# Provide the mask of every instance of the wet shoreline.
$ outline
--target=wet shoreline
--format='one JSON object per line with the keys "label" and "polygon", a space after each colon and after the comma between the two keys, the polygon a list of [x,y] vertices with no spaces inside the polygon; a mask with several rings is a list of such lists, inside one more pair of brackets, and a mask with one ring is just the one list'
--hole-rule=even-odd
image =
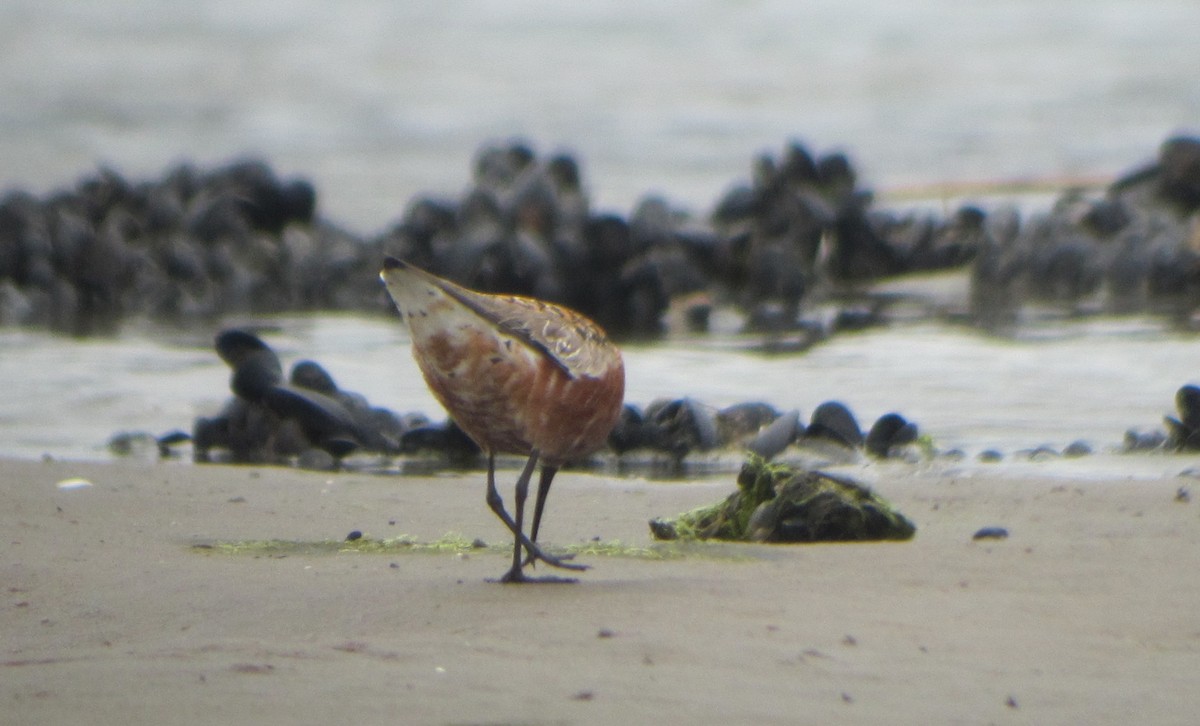
{"label": "wet shoreline", "polygon": [[[772,355],[731,349],[732,338],[689,340],[625,347],[629,377],[626,401],[644,406],[657,398],[689,398],[714,410],[749,400],[767,401],[780,410],[798,409],[805,422],[822,401],[841,400],[865,422],[896,410],[918,424],[939,450],[961,449],[967,459],[939,465],[978,468],[977,455],[990,448],[1002,452],[1001,467],[1016,466],[1029,457],[1029,466],[1082,471],[1132,469],[1177,474],[1195,464],[1187,455],[1121,454],[1127,429],[1162,429],[1162,416],[1172,413],[1175,389],[1193,379],[1193,338],[1167,332],[1148,320],[1063,324],[1025,341],[1006,341],[932,324],[906,324],[837,338],[802,355]],[[194,417],[215,415],[229,396],[229,370],[211,350],[208,330],[178,338],[178,330],[83,343],[43,333],[9,331],[0,334],[6,351],[0,370],[8,380],[25,379],[28,384],[8,395],[0,408],[0,440],[7,442],[4,453],[24,458],[111,459],[106,443],[118,432],[140,432],[153,437],[175,429],[190,430]],[[422,412],[436,422],[445,417],[415,368],[399,323],[390,319],[335,316],[276,318],[264,334],[287,363],[307,357],[323,363],[343,388],[365,392],[371,401],[400,412]],[[685,475],[738,468],[741,455],[736,451],[691,453],[683,461]],[[655,471],[671,476],[671,458],[632,452],[626,456],[634,472]],[[1088,458],[1058,462],[1046,449],[1060,452],[1078,438],[1088,442],[1094,453]],[[390,463],[366,459],[367,468],[407,466],[401,459]],[[412,466],[444,465],[442,458],[410,459]],[[605,456],[603,469],[620,470],[622,460]],[[930,375],[929,362],[938,361],[937,375]],[[152,446],[144,455],[159,455]]]}
{"label": "wet shoreline", "polygon": [[[1192,243],[1200,200],[1200,137],[1175,137],[1163,142],[1156,161],[1141,165],[1099,194],[1068,190],[1045,211],[965,206],[947,215],[903,213],[880,206],[846,155],[814,155],[798,143],[757,159],[754,182],[733,188],[704,216],[687,214],[660,197],[646,197],[628,217],[591,211],[577,159],[564,154],[543,157],[522,141],[481,147],[471,170],[473,185],[457,200],[418,195],[392,230],[371,240],[332,227],[317,214],[317,186],[304,178],[281,178],[265,163],[247,159],[209,170],[182,164],[155,180],[127,180],[109,170],[66,192],[42,199],[16,191],[0,200],[0,239],[6,262],[0,282],[0,321],[88,335],[117,335],[131,317],[169,328],[203,331],[240,316],[256,334],[260,320],[294,311],[380,313],[387,308],[376,275],[380,257],[391,253],[479,290],[536,296],[573,307],[598,321],[626,346],[692,340],[771,357],[800,355],[845,337],[892,331],[902,339],[912,324],[961,325],[1002,341],[1033,337],[1055,318],[1070,327],[1145,315],[1162,331],[1190,331],[1200,300],[1200,268]],[[860,423],[854,419],[856,381],[847,380],[843,389],[799,405],[781,402],[775,390],[725,403],[710,401],[704,381],[676,393],[658,390],[643,400],[631,399],[609,445],[616,454],[649,450],[678,464],[693,454],[747,448],[772,456],[815,430],[845,446],[913,459],[1083,456],[1109,444],[1089,429],[1062,443],[1029,442],[1013,447],[973,440],[974,452],[943,441],[905,406],[920,410],[925,400],[883,402]],[[114,454],[156,437],[164,455],[191,434],[197,461],[213,446],[241,451],[233,461],[268,461],[277,455],[210,432],[224,428],[223,418],[175,422],[181,433],[111,430]],[[443,455],[457,449],[433,410],[376,408],[392,430],[368,448],[390,456],[429,447]],[[1181,398],[1178,416],[1160,435],[1156,418],[1123,423],[1125,451],[1187,447],[1200,423],[1189,398]],[[301,388],[286,397],[313,415],[287,418],[321,427],[348,413]],[[757,406],[766,413],[751,421],[724,407]],[[728,372],[728,380],[753,379],[761,363]],[[301,462],[315,469],[334,466],[328,455]],[[302,454],[304,445],[288,445],[284,460]],[[835,422],[816,420],[836,404]],[[1089,363],[1081,349],[1081,375]]]}

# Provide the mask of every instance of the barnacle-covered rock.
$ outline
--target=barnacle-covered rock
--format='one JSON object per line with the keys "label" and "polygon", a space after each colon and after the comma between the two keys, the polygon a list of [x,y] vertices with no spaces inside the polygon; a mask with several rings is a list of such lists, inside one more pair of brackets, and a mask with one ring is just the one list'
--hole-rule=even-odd
{"label": "barnacle-covered rock", "polygon": [[916,529],[913,523],[867,487],[850,479],[779,464],[769,464],[757,457],[752,457],[744,464],[737,481],[739,489],[721,502],[693,510],[669,519],[657,518],[649,523],[656,539],[716,539],[738,541],[783,543],[906,540],[914,536]]}

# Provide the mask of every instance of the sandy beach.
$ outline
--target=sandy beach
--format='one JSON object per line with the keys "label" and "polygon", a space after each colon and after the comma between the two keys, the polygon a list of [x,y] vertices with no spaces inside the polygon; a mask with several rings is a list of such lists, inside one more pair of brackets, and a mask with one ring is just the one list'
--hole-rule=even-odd
{"label": "sandy beach", "polygon": [[[392,724],[1038,724],[1200,724],[1200,91],[1195,81],[1197,0],[1020,2],[592,3],[300,3],[12,1],[0,13],[0,499],[0,726]],[[760,450],[816,460],[830,434],[853,449],[900,456],[837,470],[872,487],[917,525],[911,542],[769,546],[654,543],[647,522],[715,503],[733,490],[745,436],[779,420]],[[470,424],[495,398],[492,377],[550,437],[525,437],[551,462],[598,450],[596,467],[556,478],[540,541],[591,567],[572,584],[502,585],[512,538],[485,504],[484,475],[406,459],[390,474],[190,463],[195,453],[274,462],[314,446],[355,458],[448,450],[444,412]],[[546,396],[511,374],[479,376],[448,363],[443,390],[480,404],[446,412],[412,353],[412,319],[440,306],[415,294],[397,310],[377,275],[412,264],[479,290],[536,296],[591,317],[623,348],[623,375],[594,332],[535,305],[467,306],[536,353]],[[605,448],[596,409],[622,399],[629,407]],[[480,324],[457,314],[425,338],[452,341]],[[681,457],[686,481],[649,480]],[[500,488],[511,505],[515,463],[507,461]],[[594,436],[566,424],[593,409]],[[1006,538],[973,539],[981,527],[1007,530]],[[171,440],[178,460],[150,461]],[[868,457],[837,449],[831,462]]]}
{"label": "sandy beach", "polygon": [[[508,558],[496,548],[464,554],[422,552],[237,554],[195,545],[271,538],[298,541],[340,540],[354,529],[373,539],[409,535],[428,542],[453,532],[499,545],[508,539],[484,504],[480,474],[428,476],[311,473],[275,468],[9,460],[0,463],[1,582],[0,722],[16,724],[583,723],[855,723],[923,724],[1194,723],[1200,704],[1195,678],[1200,666],[1200,501],[1176,497],[1187,479],[1086,481],[894,467],[877,473],[876,488],[918,524],[917,538],[907,543],[801,546],[703,546],[661,559],[623,555],[580,555],[591,567],[575,585],[504,586],[487,580],[504,572]],[[732,489],[733,476],[673,484],[567,471],[551,496],[542,540],[560,546],[598,539],[650,546],[646,520],[714,501]],[[1009,539],[971,541],[982,526],[1007,527]],[[82,477],[91,485],[60,489],[59,481]]]}

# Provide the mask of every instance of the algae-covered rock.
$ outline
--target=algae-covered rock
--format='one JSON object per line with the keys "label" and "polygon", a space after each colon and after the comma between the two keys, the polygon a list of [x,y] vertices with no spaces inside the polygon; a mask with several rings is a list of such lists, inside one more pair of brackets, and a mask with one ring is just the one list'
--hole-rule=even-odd
{"label": "algae-covered rock", "polygon": [[738,490],[721,502],[686,512],[672,519],[655,519],[650,522],[651,531],[656,539],[714,539],[757,542],[795,542],[905,540],[915,535],[915,525],[870,489],[850,479],[780,464],[770,464],[753,456],[743,467],[738,477]]}

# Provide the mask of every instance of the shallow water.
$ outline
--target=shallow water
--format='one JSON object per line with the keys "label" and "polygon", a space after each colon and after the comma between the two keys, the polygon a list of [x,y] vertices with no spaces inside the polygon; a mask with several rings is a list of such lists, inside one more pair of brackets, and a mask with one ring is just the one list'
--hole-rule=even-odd
{"label": "shallow water", "polygon": [[[1059,449],[1081,438],[1101,454],[1117,451],[1128,427],[1160,427],[1162,415],[1172,413],[1174,392],[1182,384],[1200,379],[1196,339],[1166,333],[1154,322],[1139,319],[1099,321],[1041,328],[1021,340],[1002,340],[934,324],[913,324],[836,337],[802,354],[765,355],[744,350],[753,341],[727,337],[678,341],[627,349],[627,401],[644,405],[655,398],[688,396],[717,408],[741,401],[764,400],[783,410],[798,408],[805,418],[824,400],[840,399],[856,413],[864,427],[886,412],[899,411],[932,437],[939,449],[961,448],[970,458],[991,447],[1008,454],[1045,445]],[[132,332],[114,340],[81,341],[40,333],[0,330],[0,379],[11,384],[0,400],[0,456],[109,459],[106,442],[117,431],[189,430],[194,416],[214,414],[228,397],[228,370],[212,351],[208,333]],[[421,380],[400,325],[386,318],[319,316],[272,319],[274,331],[263,334],[288,366],[304,356],[323,363],[343,388],[364,393],[372,402],[401,412],[420,411],[440,420],[444,414]],[[1179,472],[1196,457],[1133,456],[1152,469]]]}
{"label": "shallow water", "polygon": [[546,152],[561,146],[579,152],[593,199],[599,207],[626,210],[645,192],[659,192],[697,210],[708,209],[728,185],[748,177],[753,155],[798,137],[821,151],[837,147],[852,153],[867,184],[893,190],[935,182],[1005,178],[1113,175],[1150,158],[1165,135],[1200,124],[1200,85],[1195,82],[1200,4],[1192,0],[996,0],[986,3],[928,0],[692,1],[580,3],[478,0],[452,2],[225,0],[8,0],[0,5],[0,187],[47,189],[65,185],[102,162],[136,176],[157,175],[179,158],[214,163],[244,152],[263,155],[284,172],[314,179],[325,214],[364,234],[397,220],[411,196],[424,191],[458,194],[469,181],[469,161],[481,142],[520,134]]}
{"label": "shallow water", "polygon": [[[996,0],[985,5],[942,0],[703,1],[579,3],[478,0],[451,2],[224,0],[8,0],[0,5],[0,191],[18,187],[40,192],[65,186],[103,162],[135,177],[155,177],[179,159],[211,165],[245,152],[266,157],[283,175],[303,174],[317,185],[322,213],[364,235],[385,227],[421,191],[456,194],[468,184],[470,159],[482,142],[524,135],[543,151],[565,148],[579,153],[595,207],[626,210],[646,192],[658,192],[697,211],[708,209],[729,185],[748,176],[753,156],[799,138],[820,152],[837,147],[852,154],[865,183],[891,191],[893,200],[932,182],[1114,175],[1151,157],[1165,135],[1200,124],[1200,85],[1195,82],[1200,4],[1192,0]],[[686,395],[715,406],[759,398],[807,414],[824,399],[843,399],[866,424],[885,411],[900,410],[945,448],[1012,450],[1084,439],[1099,449],[1118,446],[1126,427],[1158,425],[1179,385],[1199,378],[1195,342],[1135,319],[1038,330],[1037,340],[1001,341],[958,330],[922,324],[842,336],[803,355],[764,357],[732,349],[729,339],[686,341],[627,351],[630,401]],[[155,330],[84,342],[32,332],[0,330],[0,455],[106,458],[105,442],[114,431],[188,429],[194,416],[214,412],[226,397],[227,371],[210,349],[211,334]],[[270,341],[289,363],[301,355],[317,358],[346,386],[396,410],[438,411],[415,370],[400,331],[390,320],[327,317],[282,319]],[[1185,456],[1119,460],[1183,469]]]}

